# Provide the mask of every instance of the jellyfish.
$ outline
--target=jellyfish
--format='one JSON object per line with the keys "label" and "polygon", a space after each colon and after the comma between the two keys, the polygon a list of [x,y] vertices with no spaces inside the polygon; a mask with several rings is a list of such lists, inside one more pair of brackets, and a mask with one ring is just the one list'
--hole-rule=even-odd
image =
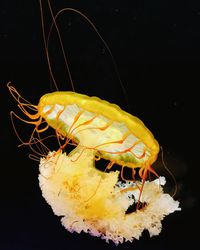
{"label": "jellyfish", "polygon": [[[33,105],[22,98],[15,88],[9,84],[9,90],[18,103],[19,108],[28,117],[30,121],[22,120],[35,125],[33,133],[28,143],[31,147],[32,143],[44,143],[40,136],[49,126],[54,129],[57,139],[62,142],[57,150],[49,152],[46,156],[41,157],[39,167],[39,183],[43,196],[56,215],[62,217],[61,222],[66,229],[71,232],[84,232],[100,237],[108,242],[112,241],[117,244],[139,238],[144,230],[148,230],[151,236],[159,234],[162,228],[161,221],[167,215],[176,211],[180,210],[179,202],[174,200],[170,195],[164,192],[162,187],[165,183],[165,178],[159,176],[151,166],[157,158],[159,150],[159,144],[141,120],[134,116],[124,111],[118,106],[101,99],[69,91],[58,91],[43,95],[37,105]],[[95,162],[102,158],[110,161],[105,169],[110,171],[101,171],[95,168]],[[126,180],[123,175],[124,166],[132,169],[132,180]],[[64,150],[71,143],[76,146],[68,155]],[[148,172],[158,177],[153,181],[147,180]],[[128,208],[135,204],[137,209],[131,213],[127,213]],[[122,167],[120,171],[112,171],[114,163]],[[34,133],[39,134],[38,141],[33,140]],[[134,177],[137,171],[139,178]]]}
{"label": "jellyfish", "polygon": [[[180,210],[179,202],[175,200],[168,194],[164,192],[163,187],[166,182],[165,177],[159,176],[152,166],[157,159],[160,147],[153,135],[140,119],[123,110],[117,105],[93,96],[84,95],[76,92],[74,87],[64,51],[56,20],[63,11],[73,11],[85,18],[99,36],[113,59],[109,48],[91,21],[79,11],[68,8],[61,10],[54,16],[49,1],[48,2],[53,21],[46,40],[43,21],[42,2],[39,0],[42,20],[43,35],[46,54],[51,77],[58,90],[53,73],[48,52],[48,45],[50,34],[54,26],[57,30],[73,91],[57,91],[46,94],[41,97],[37,105],[33,105],[27,100],[8,82],[8,87],[11,94],[17,102],[20,109],[27,118],[23,119],[12,111],[11,116],[15,131],[22,144],[30,147],[39,161],[39,184],[43,197],[51,207],[55,215],[60,216],[62,225],[70,232],[84,232],[101,238],[108,242],[112,241],[117,244],[140,238],[144,230],[148,230],[151,237],[160,234],[162,227],[161,222],[166,215]],[[34,128],[28,141],[24,142],[20,137],[13,122],[13,116],[28,124],[33,124]],[[57,139],[58,147],[51,151],[45,143],[51,136]],[[96,162],[103,158],[109,163],[100,170],[96,166]],[[131,170],[131,178],[127,179],[124,173],[125,167]],[[42,136],[50,127],[54,130],[54,135]],[[65,151],[71,144],[75,148],[69,152]],[[134,211],[128,212],[130,207],[135,207]],[[154,175],[154,180],[149,179],[149,175]],[[117,164],[119,170],[113,169]]]}

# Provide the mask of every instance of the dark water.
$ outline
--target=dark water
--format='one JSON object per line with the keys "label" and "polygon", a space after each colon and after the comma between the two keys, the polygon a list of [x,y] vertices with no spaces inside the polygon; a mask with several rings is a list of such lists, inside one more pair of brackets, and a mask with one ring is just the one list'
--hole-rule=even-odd
{"label": "dark water", "polygon": [[[65,7],[72,7],[81,11],[92,20],[108,44],[115,58],[121,78],[127,93],[129,108],[132,114],[138,116],[152,132],[163,148],[166,162],[176,178],[178,187],[177,198],[181,203],[182,211],[170,215],[164,219],[162,233],[157,237],[150,238],[146,232],[141,240],[119,246],[118,249],[177,249],[177,247],[193,247],[197,241],[198,216],[199,176],[199,154],[197,150],[199,141],[199,127],[198,119],[199,93],[197,89],[200,77],[200,5],[198,1],[122,1],[54,1],[52,5],[55,11]],[[0,130],[1,152],[1,180],[0,184],[1,196],[1,220],[0,249],[5,250],[60,249],[116,249],[113,244],[107,244],[102,240],[83,234],[69,234],[61,225],[58,217],[54,216],[50,208],[41,196],[37,181],[38,171],[37,163],[28,159],[29,150],[25,148],[16,148],[19,143],[13,131],[9,117],[9,110],[17,110],[15,103],[7,91],[6,84],[10,80],[21,94],[36,105],[41,95],[50,91],[49,76],[44,50],[41,28],[39,6],[37,1],[0,1],[0,95],[1,119]],[[90,95],[95,95],[119,105],[124,109],[128,111],[127,105],[109,54],[98,37],[87,23],[76,14],[69,13],[58,19],[76,91]],[[51,60],[59,89],[70,90],[70,83],[60,51],[55,32],[50,39]],[[21,123],[17,126],[24,138],[28,138],[29,134],[25,124]],[[45,24],[49,24],[50,19],[48,10],[45,4]],[[157,166],[158,172],[162,170]]]}

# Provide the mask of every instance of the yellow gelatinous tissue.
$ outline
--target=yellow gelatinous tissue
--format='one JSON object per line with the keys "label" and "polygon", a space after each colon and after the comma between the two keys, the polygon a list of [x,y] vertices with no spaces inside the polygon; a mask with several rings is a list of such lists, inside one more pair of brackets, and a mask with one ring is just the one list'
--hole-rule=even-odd
{"label": "yellow gelatinous tissue", "polygon": [[63,225],[68,231],[80,233],[82,231],[89,233],[94,236],[98,236],[107,241],[111,240],[116,244],[126,241],[132,241],[134,238],[139,239],[144,229],[148,230],[151,236],[160,234],[161,228],[161,221],[167,215],[177,210],[180,210],[178,201],[174,201],[170,195],[163,192],[161,185],[165,185],[165,178],[161,177],[151,182],[146,180],[140,201],[146,203],[144,208],[126,215],[127,208],[138,200],[139,192],[135,182],[128,182],[123,183],[118,181],[119,171],[104,173],[94,168],[94,152],[86,149],[83,152],[80,146],[67,156],[66,153],[57,153],[59,154],[50,153],[47,158],[42,158],[40,164],[40,170],[39,181],[43,196],[52,208],[55,214],[62,217],[61,221]]}

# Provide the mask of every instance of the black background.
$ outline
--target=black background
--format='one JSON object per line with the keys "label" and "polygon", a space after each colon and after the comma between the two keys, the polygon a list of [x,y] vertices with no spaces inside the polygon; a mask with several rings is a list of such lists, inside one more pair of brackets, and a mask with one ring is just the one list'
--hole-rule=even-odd
{"label": "black background", "polygon": [[[198,0],[182,1],[159,0],[145,1],[138,0],[130,1],[125,0],[95,1],[51,1],[54,12],[66,7],[71,7],[79,10],[91,19],[109,46],[117,64],[119,73],[128,96],[129,110],[127,105],[109,54],[96,34],[84,19],[74,13],[67,13],[58,20],[74,83],[77,92],[97,96],[119,105],[124,109],[139,117],[153,133],[164,149],[166,162],[175,176],[178,186],[177,198],[181,204],[182,210],[166,217],[163,222],[163,230],[158,237],[149,238],[146,232],[140,240],[118,246],[119,249],[177,249],[177,247],[191,247],[198,243],[197,229],[199,217],[197,212],[199,185],[199,124],[198,120],[199,92],[197,88],[199,84],[200,72],[200,4]],[[0,201],[1,217],[0,249],[5,250],[60,249],[117,249],[113,243],[108,244],[97,238],[90,237],[86,234],[70,234],[61,225],[58,217],[54,216],[51,210],[42,197],[38,184],[38,164],[28,158],[29,150],[25,148],[17,148],[18,142],[10,122],[9,111],[14,110],[19,113],[16,106],[6,87],[7,82],[11,81],[21,94],[31,102],[37,104],[41,96],[51,90],[42,36],[39,5],[38,1],[0,1],[0,122],[1,162]],[[71,90],[70,84],[55,32],[51,36],[50,44],[52,53],[51,61],[53,65],[54,73],[60,90]],[[25,124],[20,124],[18,128],[23,138],[28,138],[29,134]],[[46,3],[44,7],[45,25],[49,26],[50,18]]]}

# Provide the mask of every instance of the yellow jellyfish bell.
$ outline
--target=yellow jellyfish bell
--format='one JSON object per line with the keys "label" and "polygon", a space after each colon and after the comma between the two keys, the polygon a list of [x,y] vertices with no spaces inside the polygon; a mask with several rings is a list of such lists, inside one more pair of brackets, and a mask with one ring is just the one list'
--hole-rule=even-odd
{"label": "yellow jellyfish bell", "polygon": [[96,97],[91,97],[73,92],[63,91],[57,91],[43,96],[40,100],[38,107],[38,111],[41,117],[43,117],[49,125],[62,135],[74,140],[84,148],[92,150],[97,154],[104,158],[120,165],[124,165],[132,168],[141,167],[148,167],[156,160],[159,150],[159,146],[152,134],[145,126],[141,120],[120,109],[120,107],[116,105]]}
{"label": "yellow jellyfish bell", "polygon": [[[159,146],[152,134],[139,119],[122,110],[118,106],[95,97],[91,97],[73,92],[55,92],[42,96],[37,106],[31,104],[21,97],[14,87],[8,85],[10,91],[22,111],[31,120],[25,122],[34,124],[36,132],[41,135],[50,126],[55,129],[57,138],[65,138],[65,142],[55,151],[48,154],[40,159],[40,167],[39,182],[43,196],[52,208],[55,214],[62,217],[61,222],[68,231],[80,233],[82,231],[109,241],[110,240],[117,244],[139,238],[144,229],[148,230],[151,236],[160,234],[161,229],[161,220],[167,215],[179,209],[179,201],[174,201],[170,195],[163,192],[162,185],[166,184],[164,176],[151,182],[146,179],[149,171],[158,176],[150,165],[156,160],[159,150]],[[114,163],[122,166],[121,171],[102,172],[95,168],[96,157],[106,159],[110,161],[106,169],[112,169]],[[123,166],[131,168],[133,172],[133,181],[119,181],[119,175],[123,178]],[[62,151],[71,140],[76,147],[68,155]],[[137,210],[131,213],[127,213],[127,208],[137,203]],[[135,168],[139,168],[139,179],[135,179]],[[42,129],[38,129],[44,122],[48,125]],[[27,109],[36,110],[35,114],[29,113]],[[145,204],[142,208],[138,206],[140,203]]]}

